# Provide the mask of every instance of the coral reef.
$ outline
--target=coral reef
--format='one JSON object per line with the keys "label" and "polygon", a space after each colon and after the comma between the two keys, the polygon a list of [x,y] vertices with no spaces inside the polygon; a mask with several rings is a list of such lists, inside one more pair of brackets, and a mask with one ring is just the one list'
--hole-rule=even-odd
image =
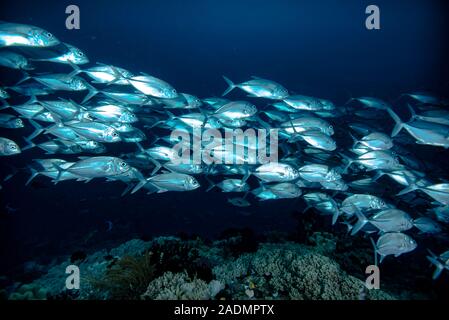
{"label": "coral reef", "polygon": [[[329,258],[305,246],[292,243],[282,244],[263,244],[256,253],[243,255],[234,261],[215,267],[213,272],[217,279],[227,284],[233,290],[241,293],[233,298],[248,299],[247,289],[252,285],[255,298],[297,299],[326,300],[359,299],[359,293],[364,287],[364,283],[360,280],[349,275],[339,267],[337,263]],[[394,297],[379,290],[370,292],[369,299],[393,299]]]}
{"label": "coral reef", "polygon": [[17,289],[16,292],[12,293],[9,297],[10,300],[43,300],[47,299],[47,291],[43,288],[37,285],[33,284],[24,284]]}
{"label": "coral reef", "polygon": [[216,295],[224,286],[219,281],[213,280],[208,284],[204,281],[196,278],[190,279],[187,273],[178,273],[166,272],[160,277],[149,283],[147,290],[141,297],[143,299],[166,300],[204,300],[213,299]]}
{"label": "coral reef", "polygon": [[394,294],[380,290],[367,290],[363,281],[365,274],[349,272],[351,264],[360,266],[369,260],[367,254],[368,250],[361,250],[361,256],[351,256],[351,262],[345,261],[349,257],[347,253],[351,248],[344,245],[332,233],[311,233],[307,240],[307,244],[281,241],[277,243],[259,242],[255,248],[253,244],[245,248],[244,243],[248,237],[235,234],[207,244],[199,238],[182,240],[174,237],[160,237],[149,241],[131,240],[115,248],[102,250],[85,255],[78,252],[75,256],[83,258],[75,261],[80,270],[80,290],[66,290],[65,285],[65,268],[72,263],[74,255],[67,257],[62,263],[53,265],[47,273],[28,284],[23,285],[10,295],[9,299],[184,299],[192,300],[205,299],[290,299],[313,300],[401,299],[420,296],[411,294]]}

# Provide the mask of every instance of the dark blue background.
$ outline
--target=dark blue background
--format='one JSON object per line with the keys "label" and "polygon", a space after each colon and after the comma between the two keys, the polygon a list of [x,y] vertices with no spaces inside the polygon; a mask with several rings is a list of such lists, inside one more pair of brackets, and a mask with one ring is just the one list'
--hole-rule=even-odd
{"label": "dark blue background", "polygon": [[[59,39],[79,47],[88,55],[91,61],[117,65],[135,72],[143,71],[168,81],[180,91],[194,94],[202,98],[221,94],[226,86],[220,75],[225,75],[238,82],[255,75],[278,81],[292,91],[331,99],[338,104],[344,103],[351,95],[371,95],[386,99],[393,99],[403,92],[420,89],[442,92],[447,89],[448,77],[447,42],[448,36],[447,5],[438,1],[330,1],[170,1],[16,1],[1,2],[0,20],[37,25],[53,33]],[[290,230],[293,226],[291,215],[295,202],[258,203],[250,210],[235,210],[220,193],[204,193],[200,191],[147,196],[142,193],[120,198],[123,185],[94,181],[88,184],[65,182],[53,187],[43,178],[37,179],[44,185],[26,189],[23,185],[27,175],[21,172],[10,181],[2,184],[1,202],[19,210],[1,216],[1,266],[11,265],[27,256],[65,252],[80,247],[92,247],[105,241],[115,241],[140,235],[173,234],[181,231],[214,237],[225,228],[246,226],[259,230]],[[368,31],[365,27],[365,7],[370,4],[379,5],[381,12],[381,31]],[[65,30],[65,7],[76,3],[81,9],[81,30]],[[4,161],[19,167],[27,163],[26,159]],[[115,222],[113,231],[106,234],[106,219]],[[31,158],[42,156],[37,152],[26,156]],[[93,231],[93,237],[88,240],[84,237]],[[243,96],[234,91],[230,97]]]}

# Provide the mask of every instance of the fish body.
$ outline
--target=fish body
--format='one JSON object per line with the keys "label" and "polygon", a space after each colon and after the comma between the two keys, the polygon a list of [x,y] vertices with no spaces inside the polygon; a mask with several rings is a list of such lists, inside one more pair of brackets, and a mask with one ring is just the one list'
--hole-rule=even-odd
{"label": "fish body", "polygon": [[299,178],[299,174],[298,170],[287,164],[274,162],[270,162],[270,163],[262,165],[257,168],[253,174],[258,178],[266,182],[287,182],[295,180]]}
{"label": "fish body", "polygon": [[12,23],[0,23],[0,47],[12,47],[16,46],[33,47],[48,47],[58,45],[60,42],[49,32],[38,27],[29,25]]}
{"label": "fish body", "polygon": [[278,99],[280,100],[286,98],[288,95],[288,90],[281,85],[273,81],[259,78],[253,77],[253,79],[239,84],[234,84],[232,81],[225,77],[223,77],[228,85],[228,89],[223,93],[223,97],[235,88],[239,88],[247,93],[251,96],[256,97],[261,97],[271,99]]}
{"label": "fish body", "polygon": [[14,141],[7,138],[1,137],[0,138],[0,156],[9,156],[16,155],[21,153],[21,150],[19,146]]}
{"label": "fish body", "polygon": [[93,178],[106,177],[113,176],[125,173],[126,171],[130,170],[130,166],[126,162],[121,159],[116,157],[104,156],[99,156],[97,157],[89,157],[78,161],[66,168],[58,168],[59,171],[66,171],[75,175],[78,176],[90,179]]}
{"label": "fish body", "polygon": [[151,189],[156,187],[158,193],[169,191],[189,191],[197,189],[200,185],[197,180],[193,177],[189,175],[180,173],[164,173],[153,176],[147,179],[147,184],[143,187]]}
{"label": "fish body", "polygon": [[138,121],[137,116],[126,108],[115,104],[100,104],[102,105],[92,107],[88,109],[87,113],[94,118],[102,122],[108,122],[129,123],[134,123]]}
{"label": "fish body", "polygon": [[365,194],[353,194],[344,200],[341,205],[341,210],[349,215],[353,215],[357,211],[365,211],[374,210],[387,209],[387,206],[384,201],[380,198],[376,196]]}
{"label": "fish body", "polygon": [[100,142],[112,143],[121,141],[119,133],[113,128],[109,126],[99,122],[95,122],[79,122],[66,125],[71,129],[77,134],[88,139]]}
{"label": "fish body", "polygon": [[417,245],[416,241],[409,236],[405,234],[398,232],[389,232],[379,237],[375,246],[375,250],[377,254],[379,254],[381,258],[381,262],[385,257],[389,255],[393,255],[397,257],[401,255],[412,251],[416,249]]}
{"label": "fish body", "polygon": [[14,69],[23,70],[32,70],[33,68],[27,59],[23,55],[16,53],[12,51],[1,51],[0,54],[0,66],[2,66]]}
{"label": "fish body", "polygon": [[325,110],[331,110],[336,109],[332,102],[327,100],[311,97],[299,95],[293,95],[286,98],[282,100],[287,104],[295,109],[300,110],[314,111]]}
{"label": "fish body", "polygon": [[164,81],[149,75],[142,75],[138,76],[135,76],[128,79],[129,82],[132,86],[143,94],[158,98],[166,98],[170,99],[172,98],[176,98],[178,95],[177,91],[171,85]]}
{"label": "fish body", "polygon": [[314,208],[322,214],[325,215],[332,215],[332,223],[335,224],[341,212],[338,204],[332,197],[325,193],[316,192],[308,193],[303,195],[304,199],[309,206]]}
{"label": "fish body", "polygon": [[399,232],[406,231],[412,228],[414,224],[413,219],[404,211],[392,208],[394,209],[390,209],[382,210],[367,218],[361,211],[357,210],[355,212],[359,220],[354,226],[351,231],[351,235],[355,234],[360,230],[368,223],[376,227],[380,231],[384,233],[389,232]]}
{"label": "fish body", "polygon": [[247,118],[252,116],[257,113],[257,108],[252,104],[248,102],[244,101],[235,101],[226,104],[216,110],[213,115],[215,117],[226,120],[235,120]]}
{"label": "fish body", "polygon": [[10,129],[22,128],[24,127],[24,123],[23,123],[22,119],[18,118],[15,116],[7,114],[2,114],[4,113],[0,114],[0,127],[5,128],[12,128]]}

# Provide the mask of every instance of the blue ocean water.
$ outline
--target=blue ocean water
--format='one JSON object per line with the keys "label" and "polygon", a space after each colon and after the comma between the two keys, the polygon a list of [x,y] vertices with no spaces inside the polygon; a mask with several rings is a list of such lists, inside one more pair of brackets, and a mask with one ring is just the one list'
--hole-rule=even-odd
{"label": "blue ocean water", "polygon": [[[85,1],[24,1],[18,0],[1,3],[0,20],[35,25],[51,32],[58,38],[83,50],[91,61],[114,65],[136,72],[145,72],[167,81],[180,91],[194,94],[201,98],[221,95],[226,88],[222,74],[239,83],[253,76],[271,79],[300,94],[328,99],[341,107],[350,97],[371,96],[392,101],[403,93],[413,91],[430,91],[438,95],[447,95],[449,86],[448,35],[447,3],[440,1],[374,1],[381,11],[381,30],[367,30],[365,26],[365,9],[373,1],[199,1]],[[0,226],[0,271],[7,273],[26,261],[35,258],[51,260],[53,256],[79,250],[89,251],[99,247],[119,243],[137,237],[148,239],[162,235],[197,235],[214,240],[228,229],[248,229],[257,234],[277,231],[289,233],[297,232],[299,215],[305,204],[292,200],[254,202],[250,208],[239,208],[231,205],[222,193],[199,190],[183,193],[167,193],[149,196],[142,192],[120,198],[124,186],[117,183],[82,183],[70,181],[54,185],[43,177],[36,179],[30,187],[23,186],[30,173],[20,169],[26,167],[28,160],[43,155],[39,150],[28,150],[26,155],[2,162],[2,177],[9,173],[11,166],[20,170],[13,178],[2,184],[1,201],[3,211]],[[81,15],[81,29],[68,31],[65,26],[65,8],[71,4],[79,5]],[[11,79],[20,80],[21,73],[0,68],[0,85],[11,85]],[[246,97],[236,90],[227,97],[235,100]],[[67,66],[44,64],[53,70],[69,70]],[[23,132],[8,134],[20,142]],[[124,150],[133,151],[136,147],[127,145]],[[427,153],[425,147],[415,152]],[[327,221],[322,228],[331,228]],[[435,162],[445,165],[445,159]],[[108,222],[114,225],[108,232]],[[267,103],[256,99],[259,105]],[[444,157],[447,153],[437,151]]]}

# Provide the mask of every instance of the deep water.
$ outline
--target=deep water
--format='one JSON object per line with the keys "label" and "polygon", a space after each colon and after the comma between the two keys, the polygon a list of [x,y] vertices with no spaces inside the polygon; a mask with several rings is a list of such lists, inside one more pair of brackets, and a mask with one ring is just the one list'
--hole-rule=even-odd
{"label": "deep water", "polygon": [[[81,30],[65,29],[65,8],[74,1],[3,1],[0,7],[0,20],[35,25],[50,31],[58,38],[83,50],[93,63],[98,62],[119,66],[134,72],[145,72],[167,81],[180,91],[194,94],[199,97],[220,96],[226,87],[222,74],[237,82],[256,76],[277,81],[293,92],[328,99],[341,107],[350,97],[371,96],[394,102],[402,93],[421,90],[447,96],[449,91],[448,6],[445,1],[375,0],[381,11],[381,29],[370,31],[365,28],[365,8],[373,1],[208,1],[94,1],[76,0],[81,12]],[[10,180],[1,183],[0,198],[0,274],[24,282],[23,264],[29,260],[47,264],[56,257],[80,251],[91,253],[105,247],[112,247],[134,238],[149,240],[154,237],[172,235],[190,239],[199,236],[204,239],[214,240],[238,233],[250,234],[251,241],[269,241],[272,235],[282,234],[285,239],[305,243],[314,231],[337,232],[344,244],[345,226],[331,227],[329,221],[323,217],[301,215],[305,205],[301,200],[252,201],[252,207],[239,208],[228,203],[226,196],[216,191],[205,193],[203,189],[186,192],[147,195],[143,192],[120,197],[125,184],[94,181],[87,183],[68,181],[53,185],[46,177],[37,177],[28,188],[24,184],[29,176],[26,166],[30,159],[42,157],[42,151],[28,150],[23,156],[1,160],[0,179],[17,170]],[[419,258],[418,265],[427,267],[425,244],[440,243],[425,239],[416,255],[387,260],[388,277],[392,279]],[[435,288],[430,280],[433,267],[416,277],[409,269],[400,284],[426,293],[436,289],[437,297],[444,297],[440,284]],[[422,158],[436,163],[441,169],[447,166],[447,151],[438,150],[439,160],[427,155],[427,146],[412,149]],[[0,86],[11,85],[23,76],[19,72],[0,67]],[[345,257],[337,261],[349,271],[363,277],[363,266],[359,267]],[[20,144],[26,143],[20,138],[32,132],[28,127],[15,132],[0,130],[1,136],[6,132]],[[40,63],[43,69],[70,70],[68,66]],[[230,99],[245,99],[243,93],[236,90],[229,95]],[[368,238],[362,240],[367,246],[358,250],[371,250]],[[266,100],[251,99],[257,105],[265,106]],[[128,153],[136,149],[128,143],[124,148]],[[112,230],[108,231],[108,222],[113,222]]]}

